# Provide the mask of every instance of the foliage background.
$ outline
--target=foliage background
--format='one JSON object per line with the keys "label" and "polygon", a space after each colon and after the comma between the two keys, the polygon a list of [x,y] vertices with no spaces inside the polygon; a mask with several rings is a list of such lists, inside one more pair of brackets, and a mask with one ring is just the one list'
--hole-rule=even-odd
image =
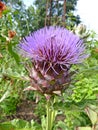
{"label": "foliage background", "polygon": [[[35,101],[36,98],[34,92],[25,92],[22,90],[30,85],[28,79],[28,74],[25,68],[25,61],[28,60],[20,57],[17,50],[17,45],[22,38],[32,32],[44,26],[45,16],[45,0],[40,0],[42,1],[36,0],[35,3],[36,9],[32,5],[27,8],[21,0],[16,1],[12,0],[9,1],[5,0],[6,6],[7,4],[7,9],[3,11],[3,15],[0,19],[0,114],[0,119],[5,121],[6,116],[15,114],[17,109],[17,105],[23,100]],[[84,109],[91,104],[97,107],[98,105],[97,103],[98,93],[98,40],[95,39],[98,37],[94,31],[88,31],[84,26],[76,27],[80,22],[80,16],[74,16],[74,12],[76,4],[77,4],[77,0],[70,0],[72,1],[67,0],[67,7],[66,22],[67,28],[73,30],[73,32],[83,38],[87,47],[87,52],[90,56],[84,63],[77,66],[73,66],[72,69],[75,73],[72,78],[72,82],[68,89],[65,92],[63,96],[59,98],[57,96],[58,103],[53,104],[54,109],[59,109],[58,115],[64,114],[66,118],[62,121],[55,122],[54,130],[56,130],[60,127],[63,130],[73,130],[77,126],[91,126],[91,122],[85,113]],[[27,121],[19,120],[10,121],[10,123],[1,123],[0,126],[2,129],[6,128],[10,130],[11,128],[18,129],[25,129],[25,128],[29,130],[33,128],[35,130],[40,130],[44,127],[45,123],[44,119],[45,111],[44,113],[45,107],[45,100],[42,96],[41,98],[37,105],[38,105],[34,113],[39,116],[40,120],[43,122],[41,126],[37,123],[32,120],[30,124]],[[15,31],[16,35],[11,39],[9,38],[8,33],[9,30]],[[51,11],[55,12],[55,8]],[[61,16],[62,12],[59,12]],[[19,124],[18,126],[15,124]]]}

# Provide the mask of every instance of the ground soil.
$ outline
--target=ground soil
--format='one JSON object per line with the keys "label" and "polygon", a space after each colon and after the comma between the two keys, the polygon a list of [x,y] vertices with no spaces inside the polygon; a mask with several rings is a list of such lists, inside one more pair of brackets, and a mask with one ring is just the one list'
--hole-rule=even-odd
{"label": "ground soil", "polygon": [[[40,119],[37,115],[36,116],[34,112],[36,107],[37,107],[37,105],[34,101],[26,100],[22,100],[21,103],[18,104],[16,109],[16,113],[14,114],[9,115],[7,116],[1,121],[0,122],[9,121],[9,120],[18,119],[16,118],[26,120],[28,121],[31,121],[32,119],[38,122],[39,123],[41,123]],[[59,115],[56,117],[56,121],[62,120],[63,122],[65,118],[65,116],[63,115]]]}
{"label": "ground soil", "polygon": [[28,100],[23,100],[17,105],[16,110],[16,112],[14,114],[6,115],[6,118],[5,115],[2,119],[1,121],[0,119],[0,122],[9,121],[10,120],[17,119],[21,119],[25,120],[30,121],[33,119],[38,122],[39,120],[38,116],[34,114],[35,109],[36,105],[36,103],[32,101]]}

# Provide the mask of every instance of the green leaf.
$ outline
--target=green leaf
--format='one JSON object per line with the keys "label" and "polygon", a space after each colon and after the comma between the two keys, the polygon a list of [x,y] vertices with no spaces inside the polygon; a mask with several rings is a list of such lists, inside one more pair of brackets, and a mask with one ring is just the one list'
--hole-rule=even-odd
{"label": "green leaf", "polygon": [[28,122],[24,120],[19,119],[15,119],[11,121],[11,124],[17,128],[20,129],[25,128],[29,128],[30,126],[29,122]]}
{"label": "green leaf", "polygon": [[22,129],[14,129],[17,130],[33,130],[29,128],[24,128]]}
{"label": "green leaf", "polygon": [[92,128],[90,127],[78,127],[74,130],[92,130]]}
{"label": "green leaf", "polygon": [[0,126],[0,130],[42,130],[41,126],[37,123],[32,120],[31,123],[24,120],[18,119],[14,119],[14,120],[7,122],[1,123]]}
{"label": "green leaf", "polygon": [[54,130],[57,130],[57,128],[61,128],[63,130],[67,130],[66,124],[64,122],[60,121],[59,121],[57,125],[55,126]]}
{"label": "green leaf", "polygon": [[6,98],[8,97],[10,93],[8,89],[1,98],[0,101],[0,103]]}
{"label": "green leaf", "polygon": [[4,9],[3,14],[7,14],[12,10],[9,8],[5,10]]}
{"label": "green leaf", "polygon": [[94,66],[92,67],[91,67],[87,69],[85,69],[79,72],[80,73],[89,73],[87,74],[92,73],[98,72],[98,66]]}
{"label": "green leaf", "polygon": [[[4,34],[3,36],[1,32],[0,37],[0,42],[4,43],[2,42],[6,42],[6,36]],[[0,43],[0,44],[1,44],[1,43]]]}
{"label": "green leaf", "polygon": [[8,45],[8,49],[9,53],[13,56],[17,64],[19,64],[20,60],[18,55],[16,55],[18,54],[14,52],[12,48],[12,44],[10,42]]}
{"label": "green leaf", "polygon": [[97,112],[96,112],[92,109],[90,107],[86,107],[86,109],[85,110],[91,121],[93,125],[95,125],[98,119],[97,114]]}
{"label": "green leaf", "polygon": [[29,127],[33,130],[43,130],[40,124],[37,123],[32,120],[31,121],[31,127]]}
{"label": "green leaf", "polygon": [[10,123],[4,123],[0,124],[0,130],[15,130],[15,127]]}

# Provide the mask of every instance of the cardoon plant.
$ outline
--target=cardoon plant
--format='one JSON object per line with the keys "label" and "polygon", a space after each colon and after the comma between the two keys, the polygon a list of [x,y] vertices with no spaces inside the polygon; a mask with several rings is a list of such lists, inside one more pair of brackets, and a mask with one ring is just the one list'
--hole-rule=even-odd
{"label": "cardoon plant", "polygon": [[85,53],[85,45],[83,44],[83,40],[71,32],[66,29],[62,27],[57,27],[51,26],[49,27],[45,27],[35,32],[24,38],[18,46],[19,46],[20,53],[25,57],[29,58],[30,59],[32,63],[32,67],[28,69],[29,73],[30,80],[31,84],[31,87],[24,89],[27,90],[34,90],[39,92],[45,96],[47,100],[47,125],[46,129],[49,130],[51,130],[53,125],[53,122],[55,118],[56,114],[51,110],[50,105],[51,97],[56,94],[61,95],[68,86],[71,80],[70,69],[73,64],[78,64],[82,62],[87,56]]}

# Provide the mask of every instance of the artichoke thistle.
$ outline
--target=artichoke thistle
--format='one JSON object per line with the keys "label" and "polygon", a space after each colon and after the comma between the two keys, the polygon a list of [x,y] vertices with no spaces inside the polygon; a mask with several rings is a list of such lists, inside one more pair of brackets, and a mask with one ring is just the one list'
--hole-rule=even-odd
{"label": "artichoke thistle", "polygon": [[49,26],[51,27],[45,27],[34,32],[22,39],[22,40],[18,46],[20,51],[21,55],[27,58],[29,58],[32,63],[32,67],[27,67],[29,72],[29,75],[32,87],[25,89],[28,90],[34,90],[38,91],[43,94],[50,95],[54,93],[59,94],[65,89],[66,89],[69,83],[71,78],[70,69],[73,64],[78,64],[82,62],[83,62],[84,59],[88,57],[88,56],[85,52],[85,45],[83,44],[83,40],[65,28],[61,27]]}

